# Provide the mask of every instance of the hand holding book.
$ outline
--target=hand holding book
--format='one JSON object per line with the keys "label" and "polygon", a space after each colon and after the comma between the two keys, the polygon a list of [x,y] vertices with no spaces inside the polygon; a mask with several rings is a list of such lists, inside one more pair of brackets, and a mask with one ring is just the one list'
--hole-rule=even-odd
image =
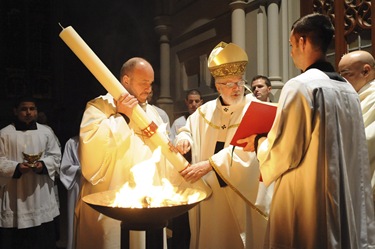
{"label": "hand holding book", "polygon": [[265,102],[252,101],[249,106],[245,113],[237,130],[233,138],[232,137],[231,145],[245,147],[247,143],[238,143],[238,140],[250,137],[252,135],[268,133],[272,126],[276,113],[277,108],[276,104]]}

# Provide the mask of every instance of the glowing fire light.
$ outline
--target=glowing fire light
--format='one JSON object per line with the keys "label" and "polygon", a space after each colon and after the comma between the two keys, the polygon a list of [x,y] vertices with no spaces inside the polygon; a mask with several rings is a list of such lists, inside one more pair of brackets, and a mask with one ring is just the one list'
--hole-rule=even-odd
{"label": "glowing fire light", "polygon": [[135,186],[130,186],[129,182],[126,182],[116,194],[116,197],[114,201],[111,205],[112,207],[135,208],[155,207],[170,206],[191,204],[199,200],[200,194],[201,193],[188,188],[180,191],[170,183],[168,179],[162,177],[160,186],[155,186],[153,183],[154,176],[156,171],[156,163],[160,162],[161,150],[159,146],[154,152],[150,159],[133,166],[130,173],[133,175]]}

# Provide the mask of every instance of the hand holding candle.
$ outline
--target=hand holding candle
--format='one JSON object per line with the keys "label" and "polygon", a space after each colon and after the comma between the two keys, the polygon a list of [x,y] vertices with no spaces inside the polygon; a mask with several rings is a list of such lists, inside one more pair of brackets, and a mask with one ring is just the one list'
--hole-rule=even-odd
{"label": "hand holding candle", "polygon": [[[77,56],[109,93],[113,96],[115,100],[118,100],[123,93],[127,93],[126,89],[121,84],[116,78],[96,55],[76,32],[71,26],[63,29],[59,36]],[[152,122],[146,115],[146,114],[139,105],[136,105],[130,118],[143,132],[145,136],[147,135],[155,148],[161,146],[162,152],[169,161],[179,172],[186,168],[189,164],[181,154],[170,151],[170,143],[167,137],[157,131],[157,125]],[[201,180],[197,183],[201,189],[208,190],[207,185]]]}

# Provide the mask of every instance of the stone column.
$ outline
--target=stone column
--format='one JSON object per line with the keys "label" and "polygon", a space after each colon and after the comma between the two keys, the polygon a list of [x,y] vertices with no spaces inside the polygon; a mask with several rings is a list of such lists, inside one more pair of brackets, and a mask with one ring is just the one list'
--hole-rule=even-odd
{"label": "stone column", "polygon": [[264,21],[264,13],[261,6],[260,6],[257,13],[257,73],[263,75],[267,75],[266,66],[265,68],[266,62],[265,60],[266,58],[265,44],[267,44],[265,38],[265,31],[266,29]]}
{"label": "stone column", "polygon": [[282,62],[283,66],[282,71],[282,79],[285,83],[288,79],[289,75],[289,60],[290,56],[289,49],[289,41],[290,29],[288,21],[288,1],[282,1],[281,4],[282,27],[281,29],[282,33],[281,37],[282,41]]}
{"label": "stone column", "polygon": [[[272,84],[273,90],[278,91],[282,88],[283,84],[281,81],[281,74],[280,63],[281,65],[280,56],[280,40],[281,38],[279,32],[280,27],[279,22],[279,6],[280,0],[267,0],[268,31],[268,55],[269,69],[268,76]],[[274,95],[278,96],[277,91]]]}
{"label": "stone column", "polygon": [[246,49],[245,32],[246,32],[245,19],[245,12],[246,2],[243,0],[238,0],[230,3],[230,5],[232,12],[232,42],[238,45],[244,49]]}
{"label": "stone column", "polygon": [[[232,42],[236,44],[242,48],[246,51],[246,41],[245,34],[246,30],[245,21],[245,10],[246,2],[243,0],[236,0],[238,1],[234,1],[229,4],[232,11],[231,19],[232,37]],[[246,71],[243,77],[245,80],[246,78]]]}
{"label": "stone column", "polygon": [[159,107],[166,111],[169,116],[169,119],[171,119],[173,112],[173,101],[171,97],[170,84],[170,46],[169,42],[170,24],[170,20],[168,16],[159,16],[155,18],[155,30],[160,36],[159,43],[160,41],[160,95],[156,102]]}

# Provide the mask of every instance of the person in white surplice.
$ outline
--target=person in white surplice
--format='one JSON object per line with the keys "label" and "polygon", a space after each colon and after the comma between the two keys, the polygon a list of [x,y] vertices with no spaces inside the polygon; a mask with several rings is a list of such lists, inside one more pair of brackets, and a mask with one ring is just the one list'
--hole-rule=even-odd
{"label": "person in white surplice", "polygon": [[368,148],[370,164],[371,186],[372,186],[373,196],[375,199],[375,61],[373,56],[368,51],[353,51],[343,56],[340,61],[338,67],[339,73],[351,83],[359,95],[361,103],[362,113],[364,121],[366,137]]}
{"label": "person in white surplice", "polygon": [[[24,96],[17,99],[14,108],[15,121],[0,130],[0,248],[15,249],[45,249],[56,248],[56,240],[58,235],[56,231],[56,225],[54,220],[58,218],[60,214],[55,180],[58,175],[61,157],[61,153],[60,144],[56,136],[50,127],[36,122],[38,113],[36,100],[29,96]],[[24,153],[30,155],[41,155],[35,163],[27,162]]]}
{"label": "person in white surplice", "polygon": [[246,149],[257,151],[263,182],[267,185],[273,182],[275,186],[269,218],[264,248],[275,249],[330,249],[334,248],[359,249],[375,248],[375,227],[373,203],[370,182],[370,175],[368,155],[365,133],[359,98],[352,86],[335,72],[333,67],[326,59],[326,54],[334,33],[334,29],[329,17],[321,14],[310,14],[299,19],[293,24],[290,35],[291,55],[296,67],[302,70],[302,74],[287,81],[281,92],[276,115],[273,125],[266,138],[256,135],[249,136]]}
{"label": "person in white surplice", "polygon": [[[116,101],[110,93],[94,99],[88,102],[80,126],[79,157],[83,179],[80,197],[95,193],[110,190],[116,190],[121,187],[127,182],[134,184],[134,178],[131,172],[133,166],[151,158],[154,147],[149,138],[130,118],[133,112],[133,108],[138,104],[142,107],[149,119],[158,125],[158,132],[167,137],[165,125],[155,108],[147,103],[147,99],[151,91],[154,78],[154,72],[152,66],[143,58],[136,57],[128,60],[122,67],[120,77],[121,83],[129,93],[125,93]],[[75,227],[76,249],[94,248],[101,249],[120,249],[120,221],[112,219],[96,211],[83,202],[81,197],[76,206]],[[152,183],[157,186],[161,184],[162,177],[168,177],[173,185],[173,179],[179,178],[178,183],[184,180],[162,154]],[[145,235],[143,231],[131,231],[130,236],[130,245],[137,244],[137,248],[144,248],[146,239],[146,244],[152,244],[152,238],[148,239],[150,232]],[[163,243],[163,235],[158,232],[155,238]]]}
{"label": "person in white surplice", "polygon": [[180,128],[184,126],[186,123],[187,117],[196,111],[197,108],[203,104],[203,100],[200,92],[196,89],[190,89],[186,94],[185,100],[184,101],[187,108],[187,112],[183,115],[176,119],[171,126],[171,134],[170,138],[173,143],[178,133]]}
{"label": "person in white surplice", "polygon": [[180,129],[175,141],[176,147],[184,154],[191,149],[192,157],[192,165],[181,172],[187,181],[194,181],[201,178],[205,180],[212,189],[212,195],[207,199],[203,201],[194,209],[189,212],[189,218],[191,230],[190,249],[227,249],[260,248],[263,242],[267,219],[252,208],[257,196],[260,175],[257,160],[255,154],[243,151],[242,147],[233,147],[230,143],[245,112],[251,101],[258,101],[252,94],[244,95],[244,87],[245,81],[243,77],[248,59],[244,50],[234,43],[221,42],[213,50],[208,59],[208,67],[215,80],[215,86],[219,94],[218,98],[202,105],[192,114],[188,118],[185,126]]}
{"label": "person in white surplice", "polygon": [[251,81],[251,89],[253,93],[256,98],[262,101],[271,102],[273,102],[270,97],[272,97],[271,91],[272,89],[271,80],[270,82],[269,78],[263,75],[257,75],[253,77]]}
{"label": "person in white surplice", "polygon": [[60,180],[64,186],[67,190],[67,244],[66,249],[74,249],[73,233],[74,215],[75,206],[79,195],[80,188],[81,170],[80,163],[78,158],[78,154],[79,136],[72,137],[66,142],[60,168]]}

